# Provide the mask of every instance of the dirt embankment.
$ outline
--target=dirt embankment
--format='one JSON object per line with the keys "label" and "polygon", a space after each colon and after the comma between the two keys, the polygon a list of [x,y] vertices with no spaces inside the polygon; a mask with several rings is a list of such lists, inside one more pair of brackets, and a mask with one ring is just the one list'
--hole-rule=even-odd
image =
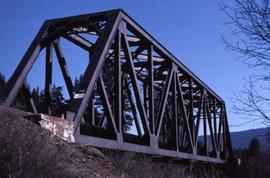
{"label": "dirt embankment", "polygon": [[23,118],[32,114],[7,107],[0,106],[0,177],[85,177],[156,177],[154,178],[163,177],[224,177],[219,165],[209,165],[198,163],[187,163],[183,161],[179,161],[165,160],[162,158],[157,159],[150,156],[146,155],[109,150],[102,150],[80,144],[67,142],[55,136],[50,132]]}
{"label": "dirt embankment", "polygon": [[89,146],[85,146],[74,143],[68,143],[53,135],[48,131],[25,119],[23,117],[32,114],[6,107],[0,106],[0,177],[4,177],[10,175],[17,177],[126,177],[126,174],[122,171],[117,169],[110,160],[105,157],[99,150]]}

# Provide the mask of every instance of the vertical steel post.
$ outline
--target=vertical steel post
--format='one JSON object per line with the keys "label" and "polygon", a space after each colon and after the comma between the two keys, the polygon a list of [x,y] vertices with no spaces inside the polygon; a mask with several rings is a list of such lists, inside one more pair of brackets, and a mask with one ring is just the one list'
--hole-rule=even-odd
{"label": "vertical steel post", "polygon": [[52,48],[53,48],[52,44],[48,44],[46,47],[46,53],[45,72],[45,95],[46,109],[48,114],[50,115],[51,113],[51,100],[52,84],[52,69],[53,65],[52,60]]}
{"label": "vertical steel post", "polygon": [[155,118],[154,111],[154,77],[153,60],[153,47],[151,44],[150,47],[148,49],[148,61],[149,65],[148,70],[148,77],[149,83],[148,87],[149,91],[148,90],[149,94],[148,96],[149,98],[149,121],[151,132],[153,135],[155,132],[155,121],[154,116]]}

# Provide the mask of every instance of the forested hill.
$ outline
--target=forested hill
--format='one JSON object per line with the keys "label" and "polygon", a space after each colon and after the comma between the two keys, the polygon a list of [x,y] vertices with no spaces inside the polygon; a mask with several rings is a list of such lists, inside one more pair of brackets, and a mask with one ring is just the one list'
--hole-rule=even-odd
{"label": "forested hill", "polygon": [[[234,132],[230,132],[233,149],[244,148],[248,148],[248,147],[250,143],[253,138],[259,138],[257,139],[261,142],[260,143],[262,150],[269,148],[270,142],[270,127],[265,127],[267,128],[262,128],[246,130],[244,131]],[[203,143],[203,136],[199,136],[199,142],[202,143]],[[208,143],[210,143],[211,143],[211,139],[209,135],[208,136]],[[209,144],[208,147],[210,148],[212,147],[211,144]]]}
{"label": "forested hill", "polygon": [[269,145],[270,137],[270,127],[265,127],[267,128],[262,128],[254,129],[243,131],[235,132],[231,132],[231,137],[233,148],[237,149],[238,148],[247,148],[252,138],[258,138],[261,144],[262,149],[266,148],[267,146],[267,142]]}

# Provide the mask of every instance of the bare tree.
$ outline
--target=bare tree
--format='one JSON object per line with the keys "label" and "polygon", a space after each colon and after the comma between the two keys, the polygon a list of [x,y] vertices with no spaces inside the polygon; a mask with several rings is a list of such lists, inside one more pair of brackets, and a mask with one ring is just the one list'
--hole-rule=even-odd
{"label": "bare tree", "polygon": [[256,81],[254,83],[253,77],[247,79],[242,90],[240,92],[236,93],[234,98],[233,99],[234,104],[232,110],[233,108],[233,112],[242,116],[243,116],[246,121],[238,125],[241,125],[256,121],[260,121],[266,125],[270,125],[270,100],[268,96],[267,97],[268,94],[266,90],[270,90],[267,88],[255,86],[260,82]]}
{"label": "bare tree", "polygon": [[235,95],[235,105],[232,110],[236,113],[244,116],[252,121],[257,120],[261,120],[268,125],[270,121],[270,114],[269,110],[270,102],[269,90],[270,88],[266,87],[269,83],[270,79],[270,11],[268,0],[235,0],[235,5],[229,6],[225,4],[221,5],[221,8],[230,19],[230,23],[235,27],[232,31],[233,36],[232,40],[227,38],[223,38],[226,47],[241,54],[240,59],[251,68],[257,68],[261,71],[258,75],[252,76],[247,80],[242,91]]}

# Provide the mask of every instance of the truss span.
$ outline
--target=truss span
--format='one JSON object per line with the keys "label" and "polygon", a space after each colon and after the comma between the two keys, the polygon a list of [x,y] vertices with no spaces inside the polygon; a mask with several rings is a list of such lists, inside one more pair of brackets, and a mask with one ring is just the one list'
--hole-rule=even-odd
{"label": "truss span", "polygon": [[[39,112],[32,99],[26,82],[27,76],[41,51],[45,50],[45,72],[45,95],[46,113],[51,115],[51,99],[53,52],[57,59],[65,82],[69,97],[64,112],[66,120],[74,123],[75,130],[74,135],[77,142],[94,146],[180,158],[219,163],[225,163],[232,153],[228,123],[224,101],[175,57],[122,10],[117,9],[109,11],[50,20],[45,22],[31,44],[8,83],[9,89],[5,104],[11,106],[20,90],[24,90],[30,102],[33,112]],[[75,89],[67,67],[67,62],[60,44],[63,39],[81,48],[89,54],[88,64],[85,71],[82,71],[83,76],[78,89]]]}

